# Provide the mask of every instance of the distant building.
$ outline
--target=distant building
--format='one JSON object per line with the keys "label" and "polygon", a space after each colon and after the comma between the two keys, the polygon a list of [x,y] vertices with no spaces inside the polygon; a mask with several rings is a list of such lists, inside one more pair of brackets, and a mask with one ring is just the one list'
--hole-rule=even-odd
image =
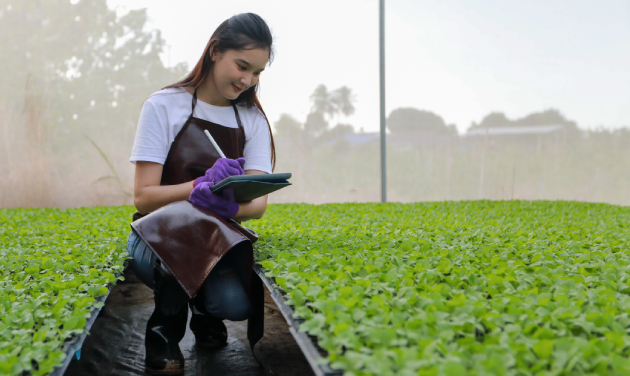
{"label": "distant building", "polygon": [[565,126],[561,125],[544,125],[540,126],[536,125],[530,126],[514,126],[494,127],[480,128],[469,130],[462,137],[487,136],[506,136],[529,135],[543,135],[548,134],[562,130]]}
{"label": "distant building", "polygon": [[[401,132],[389,133],[385,136],[388,147],[395,147],[401,149],[406,149],[420,147],[437,144],[444,144],[451,140],[457,139],[457,136],[448,135],[442,132],[428,132],[421,131],[417,132]],[[343,140],[353,146],[357,146],[373,142],[378,142],[380,139],[380,132],[371,132],[369,133],[357,133],[347,134],[336,138],[328,142],[329,145],[333,145],[341,140]]]}
{"label": "distant building", "polygon": [[514,126],[490,127],[471,129],[461,136],[464,143],[467,139],[472,144],[484,143],[492,145],[509,142],[523,144],[539,152],[543,150],[543,145],[557,149],[562,140],[563,145],[566,141],[566,126],[558,124],[556,125],[532,125]]}
{"label": "distant building", "polygon": [[[406,149],[450,144],[455,145],[459,144],[459,147],[466,147],[486,141],[493,145],[500,140],[528,144],[540,150],[547,139],[556,142],[564,139],[565,125],[526,125],[524,126],[510,126],[479,128],[473,129],[461,135],[449,134],[442,132],[417,131],[388,133],[386,137],[388,146],[400,149]],[[332,145],[342,140],[353,146],[357,146],[380,140],[380,132],[372,132],[368,133],[352,133],[340,136],[326,143]]]}

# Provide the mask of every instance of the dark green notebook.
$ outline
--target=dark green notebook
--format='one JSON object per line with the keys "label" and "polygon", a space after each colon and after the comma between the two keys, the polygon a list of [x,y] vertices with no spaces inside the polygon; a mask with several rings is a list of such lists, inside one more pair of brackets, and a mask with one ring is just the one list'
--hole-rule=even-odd
{"label": "dark green notebook", "polygon": [[212,192],[220,193],[224,188],[233,188],[236,202],[246,202],[278,190],[292,184],[287,181],[292,175],[289,173],[277,173],[275,174],[245,175],[231,176],[225,179],[211,187]]}

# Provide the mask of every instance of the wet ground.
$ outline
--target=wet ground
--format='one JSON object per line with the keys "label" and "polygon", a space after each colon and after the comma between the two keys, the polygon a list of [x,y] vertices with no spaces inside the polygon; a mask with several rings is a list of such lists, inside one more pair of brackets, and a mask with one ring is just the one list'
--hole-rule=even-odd
{"label": "wet ground", "polygon": [[[71,376],[97,376],[104,375],[129,376],[148,375],[144,370],[144,335],[146,323],[154,308],[152,291],[139,281],[130,269],[126,270],[124,281],[117,284],[112,290],[82,347],[80,360],[73,359],[64,375]],[[262,368],[251,353],[246,336],[246,322],[226,322],[229,337],[227,346],[217,350],[208,350],[195,346],[194,336],[189,328],[180,345],[186,360],[186,375],[239,376],[260,376],[267,375],[296,376],[313,376],[314,374],[293,338],[284,319],[267,291],[265,291],[265,335],[255,347],[256,357],[262,362]]]}

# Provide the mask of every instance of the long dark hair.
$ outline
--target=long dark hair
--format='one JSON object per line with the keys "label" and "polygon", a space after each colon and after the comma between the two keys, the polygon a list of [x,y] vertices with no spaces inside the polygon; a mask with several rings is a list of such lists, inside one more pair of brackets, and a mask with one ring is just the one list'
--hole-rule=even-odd
{"label": "long dark hair", "polygon": [[[274,52],[272,45],[273,39],[270,29],[261,17],[253,13],[243,13],[233,16],[225,21],[215,30],[205,48],[202,56],[190,73],[183,79],[164,88],[185,87],[197,88],[207,76],[213,64],[212,55],[216,52],[222,53],[228,50],[238,50],[262,48],[269,51],[269,63],[273,60]],[[262,112],[269,126],[272,169],[275,169],[276,158],[275,145],[270,124],[257,96],[260,80],[255,85],[243,92],[234,102],[238,105],[244,106],[248,108],[255,107]]]}

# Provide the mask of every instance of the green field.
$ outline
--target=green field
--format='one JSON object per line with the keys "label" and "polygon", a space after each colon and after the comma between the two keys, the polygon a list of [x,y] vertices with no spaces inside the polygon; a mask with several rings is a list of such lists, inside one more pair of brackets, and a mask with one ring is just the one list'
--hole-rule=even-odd
{"label": "green field", "polygon": [[64,360],[63,343],[74,334],[83,333],[89,312],[95,305],[95,298],[108,292],[108,284],[115,282],[115,275],[123,270],[123,264],[128,255],[126,248],[126,239],[129,229],[128,224],[132,209],[128,207],[99,208],[61,210],[55,209],[0,209],[0,375],[16,375],[28,370],[34,375],[45,375]]}
{"label": "green field", "polygon": [[331,367],[345,370],[345,375],[630,375],[630,316],[629,247],[630,208],[609,205],[567,202],[478,201],[406,204],[273,205],[263,219],[251,224],[261,236],[257,257],[294,305],[297,316],[305,319],[300,329],[318,337],[318,344],[329,352]]}
{"label": "green field", "polygon": [[[262,235],[256,247],[257,258],[279,285],[303,322],[299,328],[317,337],[319,345],[328,351],[330,365],[350,375],[621,375],[630,374],[630,299],[628,229],[630,222],[630,207],[569,202],[477,201],[406,204],[271,205],[263,220],[247,223]],[[66,210],[46,209],[0,209],[0,375],[16,375],[28,370],[35,375],[45,375],[64,360],[63,343],[74,334],[82,332],[96,297],[103,295],[123,267],[131,206]]]}

